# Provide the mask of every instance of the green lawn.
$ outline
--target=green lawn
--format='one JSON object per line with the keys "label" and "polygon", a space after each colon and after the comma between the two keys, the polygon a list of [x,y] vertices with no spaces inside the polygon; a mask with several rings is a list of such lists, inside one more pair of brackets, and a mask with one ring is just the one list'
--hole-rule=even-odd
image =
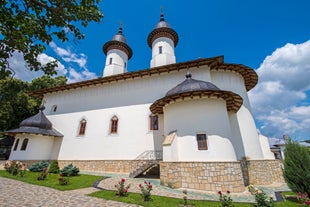
{"label": "green lawn", "polygon": [[59,185],[58,179],[59,175],[57,174],[48,174],[46,179],[42,181],[38,181],[37,178],[39,173],[27,171],[23,177],[18,176],[14,176],[10,174],[4,170],[0,170],[0,176],[3,177],[9,178],[21,181],[31,184],[44,186],[64,191],[67,190],[71,190],[90,187],[98,180],[102,178],[102,176],[86,175],[82,174],[77,176],[71,177],[69,177],[69,184],[67,185]]}
{"label": "green lawn", "polygon": [[[90,187],[98,180],[102,178],[102,176],[86,175],[82,174],[78,176],[69,177],[69,185],[59,185],[58,180],[59,174],[48,174],[46,180],[42,181],[37,180],[38,173],[31,172],[27,171],[24,177],[14,176],[3,170],[0,170],[0,177],[4,177],[13,179],[25,182],[31,184],[44,186],[64,191]],[[129,193],[128,197],[122,197],[116,196],[116,191],[105,190],[101,190],[90,194],[90,196],[127,203],[136,204],[147,207],[164,207],[183,206],[184,202],[183,199],[179,199],[152,195],[153,201],[149,202],[143,202],[140,194],[134,193]],[[188,206],[203,207],[207,206],[210,207],[219,207],[221,203],[212,201],[203,201],[189,200],[187,203],[192,204]],[[289,207],[298,206],[296,200],[291,198],[286,200],[288,201],[276,203],[276,207]],[[234,203],[235,207],[250,207],[254,204],[242,203]],[[287,193],[284,195],[296,195],[291,193]]]}
{"label": "green lawn", "polygon": [[[183,199],[179,199],[167,197],[157,196],[152,195],[152,197],[153,201],[147,202],[143,202],[141,195],[136,193],[129,193],[128,197],[122,197],[116,196],[116,191],[104,190],[102,191],[98,191],[91,194],[89,195],[94,197],[103,198],[108,200],[112,200],[126,203],[135,204],[148,207],[165,207],[182,206],[184,203]],[[219,202],[207,201],[199,201],[189,200],[188,203],[196,207],[218,207],[220,206]],[[249,207],[254,205],[248,204],[234,203],[235,207]]]}
{"label": "green lawn", "polygon": [[[184,202],[183,199],[179,199],[167,197],[157,196],[152,196],[153,201],[149,202],[143,202],[140,194],[133,193],[129,193],[128,197],[122,197],[116,196],[116,191],[104,190],[102,191],[98,191],[91,194],[89,195],[95,197],[102,198],[108,200],[112,200],[126,203],[135,204],[136,204],[147,207],[164,207],[183,206]],[[219,207],[221,203],[212,201],[206,201],[190,200],[188,201],[192,206],[199,207]],[[276,203],[276,207],[293,207],[298,206],[296,202],[292,201],[287,201],[283,202],[278,202]],[[245,203],[234,203],[234,207],[251,207],[255,206],[253,204]]]}

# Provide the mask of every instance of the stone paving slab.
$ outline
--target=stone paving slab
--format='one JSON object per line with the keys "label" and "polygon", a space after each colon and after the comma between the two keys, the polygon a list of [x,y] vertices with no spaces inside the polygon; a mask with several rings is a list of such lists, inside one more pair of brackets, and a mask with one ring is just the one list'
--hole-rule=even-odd
{"label": "stone paving slab", "polygon": [[138,205],[127,204],[119,202],[114,201],[110,201],[98,198],[87,196],[83,193],[90,193],[99,190],[94,188],[89,188],[77,190],[67,191],[60,191],[50,188],[28,184],[23,182],[5,178],[0,177],[0,207],[56,207],[54,206],[61,207],[138,207]]}
{"label": "stone paving slab", "polygon": [[[104,179],[98,183],[98,187],[104,189],[112,190],[116,190],[115,186],[122,178],[126,178],[126,185],[130,184],[131,186],[128,192],[133,192],[140,193],[139,184],[143,184],[145,179],[141,178],[129,178],[125,176],[109,174],[109,178]],[[183,198],[183,189],[174,189],[160,185],[159,179],[146,179],[147,182],[151,182],[153,186],[152,194],[155,195],[171,197],[178,198]],[[187,189],[188,194],[187,195],[188,199],[199,200],[211,200],[218,201],[219,197],[218,192],[204,191],[200,191]],[[282,184],[274,184],[267,186],[256,186],[265,191],[267,195],[271,195],[275,198],[274,192],[279,191],[291,191],[286,185]],[[231,193],[231,198],[236,202],[254,202],[255,200],[254,196],[249,193],[245,187],[245,191],[242,193]]]}

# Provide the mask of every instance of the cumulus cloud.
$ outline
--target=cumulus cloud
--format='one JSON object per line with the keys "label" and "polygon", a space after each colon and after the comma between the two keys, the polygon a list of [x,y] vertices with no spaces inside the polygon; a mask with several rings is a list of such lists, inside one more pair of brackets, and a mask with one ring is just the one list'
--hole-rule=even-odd
{"label": "cumulus cloud", "polygon": [[68,83],[70,83],[77,82],[85,80],[93,79],[97,77],[95,73],[91,72],[90,72],[86,69],[81,72],[77,72],[74,68],[70,68],[69,71],[69,73],[67,77],[68,81]]}
{"label": "cumulus cloud", "polygon": [[86,67],[87,60],[87,56],[83,53],[78,54],[74,53],[69,49],[65,49],[57,46],[53,41],[52,43],[51,41],[50,46],[54,51],[56,54],[62,58],[62,60],[68,63],[75,63],[79,65],[79,67],[84,68]]}
{"label": "cumulus cloud", "polygon": [[[12,57],[9,59],[9,63],[10,67],[14,70],[15,74],[15,76],[14,77],[22,80],[30,82],[34,79],[43,75],[45,74],[41,71],[32,71],[28,69],[27,70],[26,64],[23,57],[23,54],[18,52],[14,52]],[[49,56],[43,53],[38,56],[38,61],[43,65],[47,64],[47,63],[55,60],[55,58]],[[64,65],[62,64],[58,61],[58,66],[55,68],[57,72],[57,75],[65,75],[67,72]]]}
{"label": "cumulus cloud", "polygon": [[[57,75],[66,76],[68,80],[68,83],[70,83],[87,80],[96,78],[97,76],[95,73],[91,72],[87,69],[87,56],[83,53],[78,54],[73,52],[69,49],[65,49],[58,46],[53,42],[49,43],[55,54],[59,56],[62,62],[58,61],[58,66],[56,67]],[[9,59],[9,63],[16,73],[14,77],[24,80],[29,82],[35,78],[36,78],[41,76],[45,74],[41,71],[31,71],[26,68],[24,59],[22,53],[15,52],[11,58]],[[55,60],[55,58],[43,53],[38,56],[38,61],[44,65],[49,62]]]}
{"label": "cumulus cloud", "polygon": [[289,43],[282,47],[275,50],[271,55],[266,57],[264,61],[256,71],[259,77],[259,83],[249,94],[252,103],[254,115],[261,125],[259,129],[262,133],[270,137],[276,137],[281,138],[283,134],[287,134],[293,138],[302,140],[306,139],[310,139],[310,108],[309,104],[310,98],[307,94],[310,89],[310,40],[300,44],[291,44]]}

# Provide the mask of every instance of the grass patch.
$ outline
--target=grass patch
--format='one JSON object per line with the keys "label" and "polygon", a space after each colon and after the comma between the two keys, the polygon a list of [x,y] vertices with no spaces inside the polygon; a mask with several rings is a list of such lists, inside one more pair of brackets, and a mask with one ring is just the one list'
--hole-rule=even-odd
{"label": "grass patch", "polygon": [[[89,194],[89,195],[94,197],[101,198],[108,200],[112,200],[131,204],[135,204],[147,207],[168,207],[179,206],[183,206],[184,202],[183,199],[174,198],[159,196],[152,195],[153,200],[148,202],[144,202],[141,196],[141,194],[133,193],[129,193],[128,197],[122,197],[116,196],[116,191],[106,190],[101,190],[103,191],[99,191]],[[197,207],[219,207],[221,203],[213,201],[208,201],[188,200],[188,207],[194,206]],[[253,206],[252,204],[244,203],[234,203],[234,207],[248,207]]]}
{"label": "grass patch", "polygon": [[90,187],[98,180],[102,178],[102,176],[87,175],[83,174],[77,176],[69,177],[69,184],[67,185],[59,185],[59,184],[58,180],[59,176],[58,174],[48,174],[45,180],[41,180],[41,181],[37,180],[38,174],[40,173],[27,171],[23,177],[18,176],[14,176],[10,174],[4,170],[0,170],[0,176],[3,177],[17,180],[31,184],[43,186],[52,188],[63,191],[67,190],[71,190]]}
{"label": "grass patch", "polygon": [[[122,197],[116,196],[116,191],[106,190],[101,190],[103,191],[99,191],[89,194],[89,196],[106,199],[106,200],[110,200],[122,202],[124,203],[135,204],[147,207],[174,207],[183,206],[184,202],[183,199],[174,198],[158,196],[152,195],[152,201],[148,202],[144,202],[141,196],[141,194],[133,193],[129,193],[128,197]],[[220,206],[220,202],[213,201],[197,200],[188,200],[188,207],[218,207]],[[277,207],[296,207],[298,202],[287,200],[284,202],[276,202],[275,205]],[[235,207],[253,207],[254,205],[255,204],[247,203],[239,203],[235,202],[233,203]]]}

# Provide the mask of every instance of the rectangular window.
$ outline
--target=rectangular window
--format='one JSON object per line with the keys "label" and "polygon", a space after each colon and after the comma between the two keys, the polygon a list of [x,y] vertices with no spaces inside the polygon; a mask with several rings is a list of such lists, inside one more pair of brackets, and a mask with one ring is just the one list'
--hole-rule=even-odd
{"label": "rectangular window", "polygon": [[159,46],[159,54],[162,54],[162,46]]}
{"label": "rectangular window", "polygon": [[198,150],[208,150],[207,139],[207,138],[206,134],[196,134],[197,143],[198,147]]}
{"label": "rectangular window", "polygon": [[109,64],[112,64],[112,58],[109,59]]}
{"label": "rectangular window", "polygon": [[125,63],[124,61],[124,69],[126,69],[127,65],[126,61]]}
{"label": "rectangular window", "polygon": [[158,116],[156,115],[150,115],[150,130],[158,130]]}

